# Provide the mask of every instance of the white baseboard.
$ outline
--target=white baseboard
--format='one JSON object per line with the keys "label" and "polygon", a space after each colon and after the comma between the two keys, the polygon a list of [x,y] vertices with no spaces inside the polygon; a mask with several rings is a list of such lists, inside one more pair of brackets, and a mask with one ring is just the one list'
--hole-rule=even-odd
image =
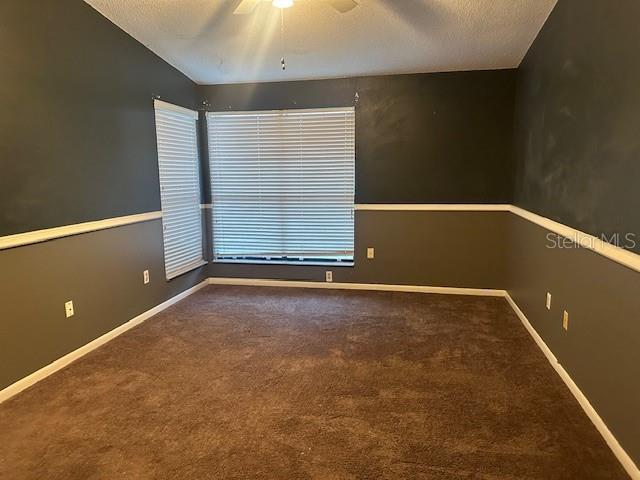
{"label": "white baseboard", "polygon": [[575,383],[568,373],[563,367],[538,333],[531,324],[525,315],[508,293],[504,293],[506,299],[529,333],[557,373],[567,386],[604,439],[616,457],[633,480],[640,480],[640,471],[632,459],[623,448],[586,397]]}
{"label": "white baseboard", "polygon": [[268,286],[279,287],[388,291],[445,294],[502,297],[506,299],[533,339],[584,410],[616,457],[633,480],[640,480],[640,471],[633,461],[614,436],[587,398],[581,391],[531,324],[525,315],[506,290],[447,287],[436,287],[407,285],[340,283],[237,278],[224,278],[210,277],[197,285],[177,295],[85,345],[0,391],[0,403],[8,399],[118,336],[179,301],[208,285]]}
{"label": "white baseboard", "polygon": [[640,471],[631,458],[617,440],[585,396],[531,324],[507,291],[496,289],[479,289],[448,287],[437,287],[406,285],[335,283],[318,282],[237,278],[223,278],[209,277],[209,284],[216,285],[260,286],[304,288],[337,289],[368,290],[447,294],[504,297],[521,321],[531,336],[585,412],[602,436],[616,457],[633,480],[640,480]]}
{"label": "white baseboard", "polygon": [[303,288],[365,290],[425,293],[501,297],[506,296],[506,291],[494,289],[481,289],[467,288],[406,285],[382,284],[347,283],[333,282],[298,281],[261,279],[235,278],[210,277],[208,282],[213,285],[261,286]]}
{"label": "white baseboard", "polygon": [[200,283],[141,314],[79,348],[67,354],[48,365],[12,384],[0,391],[0,403],[12,397],[43,379],[54,373],[125,332],[142,323],[146,320],[209,284],[207,279]]}
{"label": "white baseboard", "polygon": [[305,281],[272,280],[232,278],[216,278],[212,277],[158,305],[75,350],[69,353],[31,374],[6,387],[0,391],[0,403],[12,397],[106,343],[195,292],[209,284],[228,285],[261,286],[276,286],[283,287],[348,289],[430,293],[487,296],[503,296],[507,293],[502,290],[459,288],[415,286],[403,285],[365,284],[345,283],[328,283]]}

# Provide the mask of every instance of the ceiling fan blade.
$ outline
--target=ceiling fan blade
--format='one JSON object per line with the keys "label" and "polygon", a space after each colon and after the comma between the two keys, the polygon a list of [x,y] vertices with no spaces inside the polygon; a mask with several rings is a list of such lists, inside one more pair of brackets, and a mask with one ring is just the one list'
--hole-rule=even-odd
{"label": "ceiling fan blade", "polygon": [[354,0],[325,0],[325,2],[330,4],[336,10],[341,13],[345,13],[349,11],[358,6],[358,3]]}
{"label": "ceiling fan blade", "polygon": [[262,0],[242,0],[233,13],[235,15],[245,15],[250,14],[254,11],[256,7]]}

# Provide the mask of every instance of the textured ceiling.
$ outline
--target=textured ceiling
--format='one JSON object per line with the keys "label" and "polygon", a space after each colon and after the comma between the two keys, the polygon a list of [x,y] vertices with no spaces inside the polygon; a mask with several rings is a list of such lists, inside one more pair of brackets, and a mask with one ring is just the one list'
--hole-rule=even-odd
{"label": "textured ceiling", "polygon": [[[359,6],[341,15],[321,0],[297,0],[294,7],[284,10],[284,36],[281,30],[281,11],[263,0],[251,15],[232,15],[240,0],[84,0],[121,28],[198,83],[207,84],[339,77],[377,74],[492,69],[517,67],[555,4],[557,0],[358,0]],[[280,69],[280,58],[285,55],[287,70]]]}

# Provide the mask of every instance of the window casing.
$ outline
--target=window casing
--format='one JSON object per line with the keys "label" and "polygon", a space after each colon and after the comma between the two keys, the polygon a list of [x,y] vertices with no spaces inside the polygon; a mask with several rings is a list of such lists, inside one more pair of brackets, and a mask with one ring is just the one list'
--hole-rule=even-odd
{"label": "window casing", "polygon": [[159,173],[161,195],[164,253],[166,278],[171,279],[196,268],[206,263],[203,258],[203,229],[200,202],[200,175],[197,134],[197,112],[156,100],[154,104],[155,110]]}
{"label": "window casing", "polygon": [[315,263],[352,264],[354,247],[355,112],[353,107],[318,109],[239,112],[209,112],[207,116],[212,204],[212,240],[214,261],[222,262],[277,263]]}

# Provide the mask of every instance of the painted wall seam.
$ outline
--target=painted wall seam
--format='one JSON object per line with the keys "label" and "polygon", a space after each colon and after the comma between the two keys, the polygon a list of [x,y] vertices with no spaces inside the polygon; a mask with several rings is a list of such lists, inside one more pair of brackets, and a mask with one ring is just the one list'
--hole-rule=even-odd
{"label": "painted wall seam", "polygon": [[[595,252],[635,271],[640,272],[640,255],[632,251],[616,246],[592,235],[534,213],[514,205],[504,204],[354,204],[355,211],[429,211],[433,212],[442,211],[469,212],[510,212],[561,236],[569,239],[574,243]],[[159,219],[163,216],[161,211],[156,211],[75,224],[16,234],[0,237],[0,250],[28,245],[58,238],[136,223]],[[202,209],[211,208],[211,204],[201,204]]]}
{"label": "painted wall seam", "polygon": [[455,211],[463,212],[468,211],[490,212],[495,211],[503,211],[512,213],[528,221],[570,240],[575,244],[595,252],[624,266],[640,272],[640,255],[630,250],[624,249],[595,236],[534,213],[514,205],[504,204],[356,204],[354,208],[358,211]]}
{"label": "painted wall seam", "polygon": [[86,222],[21,233],[0,237],[0,250],[33,244],[64,237],[132,224],[160,219],[163,216],[161,211],[150,212]]}
{"label": "painted wall seam", "polygon": [[511,205],[509,211],[512,213],[528,221],[570,240],[575,244],[593,251],[624,266],[640,272],[640,255],[632,251],[619,247],[592,235],[531,212],[516,206]]}

